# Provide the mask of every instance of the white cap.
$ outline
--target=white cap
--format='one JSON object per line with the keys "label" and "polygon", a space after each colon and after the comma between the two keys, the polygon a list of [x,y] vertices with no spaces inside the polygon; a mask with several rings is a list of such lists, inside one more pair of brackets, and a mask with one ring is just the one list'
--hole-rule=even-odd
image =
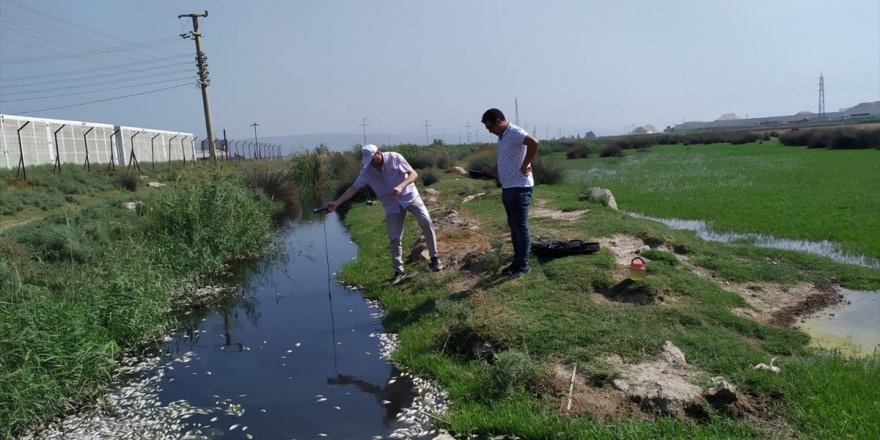
{"label": "white cap", "polygon": [[361,151],[362,155],[362,166],[366,166],[372,159],[373,155],[378,151],[377,146],[373,144],[368,144],[363,146]]}

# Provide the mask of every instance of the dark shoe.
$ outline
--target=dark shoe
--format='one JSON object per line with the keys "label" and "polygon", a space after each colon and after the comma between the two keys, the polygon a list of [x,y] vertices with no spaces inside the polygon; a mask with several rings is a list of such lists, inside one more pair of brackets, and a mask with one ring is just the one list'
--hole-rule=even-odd
{"label": "dark shoe", "polygon": [[436,272],[443,270],[444,266],[441,260],[437,257],[433,257],[431,258],[430,267],[431,269]]}
{"label": "dark shoe", "polygon": [[400,283],[404,280],[406,276],[405,273],[401,272],[396,272],[393,277],[388,282],[392,285],[396,285]]}
{"label": "dark shoe", "polygon": [[509,276],[509,279],[513,280],[518,279],[522,277],[531,271],[529,267],[524,270],[520,270],[512,272]]}

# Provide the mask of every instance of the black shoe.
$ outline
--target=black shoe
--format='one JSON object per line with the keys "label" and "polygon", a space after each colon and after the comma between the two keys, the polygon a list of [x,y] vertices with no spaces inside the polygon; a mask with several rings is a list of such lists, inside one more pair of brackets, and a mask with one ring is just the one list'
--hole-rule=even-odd
{"label": "black shoe", "polygon": [[520,270],[512,272],[509,276],[509,279],[513,280],[518,279],[522,277],[531,271],[530,267],[525,269],[526,270]]}
{"label": "black shoe", "polygon": [[392,285],[396,285],[400,283],[406,278],[406,274],[402,272],[396,272],[393,277],[388,281]]}
{"label": "black shoe", "polygon": [[433,257],[431,258],[430,267],[431,269],[436,272],[443,270],[444,266],[442,262],[439,258],[440,257]]}

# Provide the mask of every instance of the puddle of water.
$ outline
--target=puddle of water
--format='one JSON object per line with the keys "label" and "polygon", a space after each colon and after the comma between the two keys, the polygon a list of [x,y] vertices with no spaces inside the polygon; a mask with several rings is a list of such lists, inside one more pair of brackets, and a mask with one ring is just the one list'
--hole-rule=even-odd
{"label": "puddle of water", "polygon": [[[382,311],[377,304],[365,300],[359,292],[336,283],[335,270],[356,256],[357,248],[335,214],[327,215],[326,223],[299,221],[281,235],[282,257],[264,260],[249,270],[237,293],[210,309],[189,313],[179,329],[171,334],[158,356],[137,364],[129,379],[107,397],[108,406],[97,414],[75,414],[57,425],[55,431],[39,433],[37,438],[134,438],[358,438],[388,437],[396,432],[422,432],[428,425],[414,422],[414,408],[441,409],[428,407],[443,399],[426,400],[424,394],[417,396],[413,386],[431,389],[425,381],[402,373],[386,359],[394,340],[384,333],[381,324]],[[328,282],[327,253],[333,280]],[[325,225],[328,252],[325,252]]]}
{"label": "puddle of water", "polygon": [[838,245],[826,240],[816,242],[779,238],[761,234],[752,233],[718,232],[712,231],[705,221],[697,220],[686,220],[655,217],[627,211],[628,216],[660,222],[674,229],[694,231],[699,237],[705,240],[725,243],[746,242],[759,247],[798,251],[826,257],[841,263],[857,265],[870,268],[880,268],[880,260],[871,257],[850,255],[841,251]]}
{"label": "puddle of water", "polygon": [[839,350],[843,353],[855,356],[865,356],[873,353],[880,348],[880,290],[874,291],[856,291],[843,289],[841,293],[844,297],[842,305],[824,310],[801,321],[796,326],[811,336],[811,344],[820,347]]}

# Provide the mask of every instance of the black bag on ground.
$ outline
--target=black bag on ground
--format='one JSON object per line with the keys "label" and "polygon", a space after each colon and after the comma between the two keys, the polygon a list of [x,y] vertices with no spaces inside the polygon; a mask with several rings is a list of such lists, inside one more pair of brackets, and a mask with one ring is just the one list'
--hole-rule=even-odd
{"label": "black bag on ground", "polygon": [[554,240],[543,237],[538,237],[532,241],[531,248],[531,252],[536,256],[542,258],[557,258],[572,255],[594,253],[600,251],[600,244],[597,242],[585,242],[581,240]]}

